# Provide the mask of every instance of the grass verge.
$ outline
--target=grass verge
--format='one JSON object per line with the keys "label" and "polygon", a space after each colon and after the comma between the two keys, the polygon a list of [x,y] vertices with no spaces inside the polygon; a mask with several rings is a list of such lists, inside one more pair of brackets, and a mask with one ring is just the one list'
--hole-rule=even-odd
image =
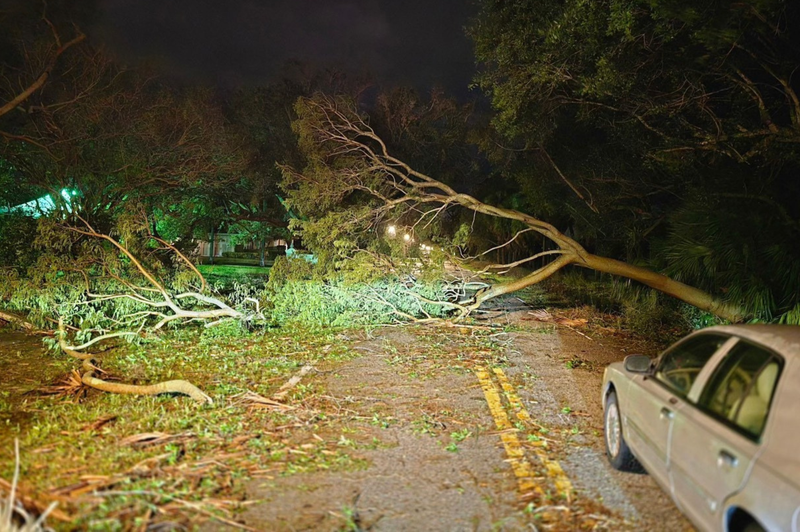
{"label": "grass verge", "polygon": [[23,422],[7,424],[0,436],[0,478],[13,478],[13,438],[20,438],[21,459],[20,496],[33,510],[57,501],[58,505],[49,522],[56,530],[128,530],[168,521],[190,527],[209,517],[228,522],[234,519],[233,512],[242,500],[245,480],[323,469],[359,469],[365,464],[337,442],[338,434],[325,434],[334,418],[313,408],[310,397],[319,392],[313,383],[303,382],[290,391],[286,406],[260,404],[254,397],[270,398],[304,363],[320,369],[355,355],[346,347],[349,339],[345,331],[319,330],[274,330],[261,334],[220,337],[194,330],[175,333],[158,342],[118,347],[102,355],[102,369],[125,382],[153,382],[181,377],[196,383],[215,400],[213,405],[199,406],[186,397],[138,397],[100,393],[90,389],[86,395],[32,396],[14,408],[27,412]]}

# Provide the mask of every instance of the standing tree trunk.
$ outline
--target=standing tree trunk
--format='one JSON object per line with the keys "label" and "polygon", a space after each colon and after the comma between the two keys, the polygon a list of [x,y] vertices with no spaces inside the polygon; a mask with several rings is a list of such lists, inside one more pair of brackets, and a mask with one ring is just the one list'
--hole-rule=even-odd
{"label": "standing tree trunk", "polygon": [[209,264],[214,265],[215,247],[215,229],[213,226],[210,232],[210,237],[209,260]]}
{"label": "standing tree trunk", "polygon": [[265,267],[265,237],[262,237],[260,241],[260,265],[261,267]]}

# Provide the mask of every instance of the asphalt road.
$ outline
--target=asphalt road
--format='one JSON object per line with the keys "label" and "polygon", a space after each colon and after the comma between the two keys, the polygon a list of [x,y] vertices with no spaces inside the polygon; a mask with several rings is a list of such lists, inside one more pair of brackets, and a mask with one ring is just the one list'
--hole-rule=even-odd
{"label": "asphalt road", "polygon": [[[603,449],[600,386],[604,365],[622,358],[634,348],[629,341],[532,318],[525,308],[493,318],[506,329],[406,327],[380,329],[351,347],[361,355],[310,378],[318,395],[315,405],[329,422],[298,427],[291,436],[302,450],[303,442],[324,441],[348,448],[360,459],[361,466],[287,475],[279,474],[253,480],[247,487],[247,497],[253,501],[242,520],[254,530],[634,530],[684,531],[693,529],[647,474],[616,473],[606,462]],[[208,523],[207,530],[219,530],[218,523]]]}

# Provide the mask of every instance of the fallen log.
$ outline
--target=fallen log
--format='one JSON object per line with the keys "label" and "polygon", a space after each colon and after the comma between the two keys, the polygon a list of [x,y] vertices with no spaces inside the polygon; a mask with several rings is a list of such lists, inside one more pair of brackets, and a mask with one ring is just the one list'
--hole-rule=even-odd
{"label": "fallen log", "polygon": [[[164,393],[177,393],[189,396],[197,402],[212,404],[214,400],[194,385],[184,380],[171,380],[149,385],[135,385],[109,382],[95,376],[96,368],[91,362],[94,355],[89,353],[82,353],[74,346],[67,345],[65,340],[66,334],[64,327],[63,320],[60,320],[58,338],[60,348],[69,355],[82,361],[82,366],[84,370],[81,380],[86,386],[113,393],[140,395],[156,395]],[[120,336],[119,335],[108,335],[108,337]]]}
{"label": "fallen log", "polygon": [[283,385],[279,389],[276,393],[272,395],[271,400],[280,402],[285,401],[288,394],[301,380],[307,374],[314,369],[312,365],[304,365],[300,370]]}
{"label": "fallen log", "polygon": [[32,323],[21,317],[11,313],[3,311],[0,311],[0,321],[8,322],[23,328],[31,332],[38,331],[38,328]]}

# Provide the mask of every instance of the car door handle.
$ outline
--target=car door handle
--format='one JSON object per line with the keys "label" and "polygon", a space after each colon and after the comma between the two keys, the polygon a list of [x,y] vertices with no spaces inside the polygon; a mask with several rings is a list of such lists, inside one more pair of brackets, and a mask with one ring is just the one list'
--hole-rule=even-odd
{"label": "car door handle", "polygon": [[718,467],[727,466],[733,468],[737,467],[738,463],[738,458],[729,452],[725,450],[720,450],[718,456],[717,463]]}
{"label": "car door handle", "polygon": [[674,414],[671,410],[665,407],[661,407],[663,408],[660,411],[660,418],[663,420],[670,420],[673,418]]}

